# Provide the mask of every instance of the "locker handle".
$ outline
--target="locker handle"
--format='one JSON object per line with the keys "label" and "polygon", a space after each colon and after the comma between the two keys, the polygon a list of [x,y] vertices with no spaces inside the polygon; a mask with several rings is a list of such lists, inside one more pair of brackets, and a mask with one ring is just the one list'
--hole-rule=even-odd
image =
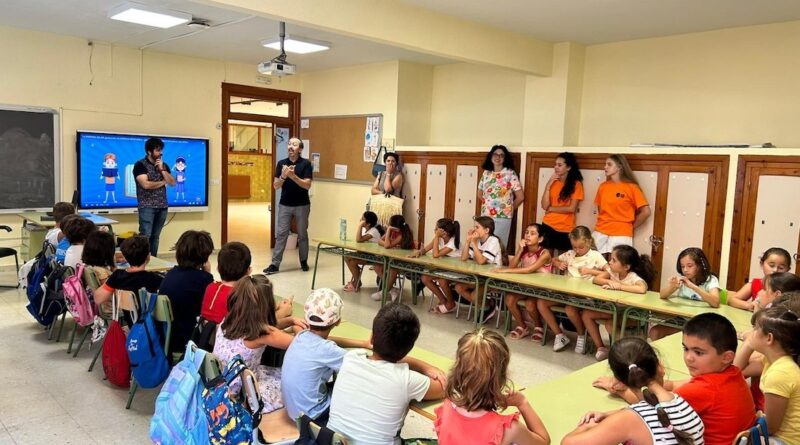
{"label": "locker handle", "polygon": [[648,240],[652,247],[652,251],[654,255],[659,249],[664,242],[663,238],[655,235],[651,235]]}

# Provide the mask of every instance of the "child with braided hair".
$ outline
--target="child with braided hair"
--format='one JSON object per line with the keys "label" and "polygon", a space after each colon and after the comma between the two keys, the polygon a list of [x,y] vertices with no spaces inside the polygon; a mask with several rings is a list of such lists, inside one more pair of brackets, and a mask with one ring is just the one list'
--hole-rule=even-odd
{"label": "child with braided hair", "polygon": [[561,445],[592,444],[617,444],[621,443],[641,445],[699,445],[704,444],[704,425],[700,417],[690,405],[680,396],[664,389],[664,370],[654,349],[642,338],[628,337],[617,341],[611,348],[608,360],[615,378],[629,387],[640,401],[620,410],[605,413],[597,412],[590,412],[583,416],[578,427],[562,439]]}

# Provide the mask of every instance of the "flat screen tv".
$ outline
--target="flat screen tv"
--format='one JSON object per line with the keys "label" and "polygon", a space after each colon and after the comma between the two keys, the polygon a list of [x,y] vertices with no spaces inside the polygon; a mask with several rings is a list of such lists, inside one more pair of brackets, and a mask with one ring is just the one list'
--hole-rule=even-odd
{"label": "flat screen tv", "polygon": [[208,211],[209,140],[202,138],[112,133],[88,131],[77,131],[77,177],[79,196],[79,208],[92,211],[97,210],[113,212],[131,212],[137,209],[136,184],[133,174],[134,163],[145,157],[144,144],[149,137],[156,136],[164,142],[163,160],[169,167],[174,178],[178,179],[178,170],[183,178],[182,185],[167,186],[167,198],[170,211]]}

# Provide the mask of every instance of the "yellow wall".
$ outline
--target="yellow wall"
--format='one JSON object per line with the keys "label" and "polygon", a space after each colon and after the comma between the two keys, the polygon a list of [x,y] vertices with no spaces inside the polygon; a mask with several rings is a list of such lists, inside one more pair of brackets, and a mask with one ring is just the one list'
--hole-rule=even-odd
{"label": "yellow wall", "polygon": [[433,86],[433,66],[401,61],[398,68],[398,86],[397,93],[398,97],[397,114],[397,145],[426,145],[430,142],[431,120],[431,106]]}
{"label": "yellow wall", "polygon": [[[221,117],[221,83],[226,82],[255,85],[256,72],[253,66],[206,59],[192,58],[95,43],[92,59],[93,78],[89,68],[89,47],[84,39],[4,27],[0,27],[0,52],[15,63],[4,64],[0,81],[0,103],[51,107],[59,110],[61,116],[62,174],[62,199],[69,200],[76,184],[75,133],[78,129],[204,137],[210,139],[210,210],[206,212],[171,214],[175,217],[162,233],[161,252],[167,251],[184,230],[201,228],[210,232],[219,246],[220,216],[221,134],[217,127]],[[116,231],[138,230],[137,215],[121,214],[112,216],[121,222]],[[14,216],[0,216],[0,224],[10,224],[16,230],[5,238],[18,238],[21,220]],[[296,89],[297,80],[290,79],[271,86],[283,89]]]}
{"label": "yellow wall", "polygon": [[663,142],[709,144],[732,143],[759,143],[770,141],[781,147],[800,147],[800,128],[797,124],[797,117],[800,113],[800,84],[797,80],[800,64],[800,21],[739,28],[709,32],[590,46],[586,50],[580,137],[580,146],[625,146],[635,142]]}
{"label": "yellow wall", "polygon": [[430,132],[430,144],[437,146],[489,146],[500,143],[509,146],[522,144],[522,129],[526,82],[526,75],[518,72],[493,68],[488,66],[458,63],[434,66]]}

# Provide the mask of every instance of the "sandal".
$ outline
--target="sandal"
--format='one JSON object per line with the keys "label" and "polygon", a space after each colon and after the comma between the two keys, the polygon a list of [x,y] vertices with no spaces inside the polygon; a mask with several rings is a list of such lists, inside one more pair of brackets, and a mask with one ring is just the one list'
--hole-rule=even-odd
{"label": "sandal", "polygon": [[346,292],[356,292],[359,290],[353,284],[352,282],[348,282],[343,288],[343,291]]}
{"label": "sandal", "polygon": [[541,342],[544,337],[544,333],[543,328],[539,327],[534,327],[533,332],[531,339],[532,341],[537,342]]}
{"label": "sandal", "polygon": [[456,308],[455,305],[451,308],[449,309],[443,304],[439,304],[439,305],[434,307],[431,313],[438,315],[442,315],[447,314],[454,312]]}
{"label": "sandal", "polygon": [[525,338],[531,335],[530,330],[526,327],[521,326],[517,326],[510,334],[510,338],[514,340],[517,340]]}

